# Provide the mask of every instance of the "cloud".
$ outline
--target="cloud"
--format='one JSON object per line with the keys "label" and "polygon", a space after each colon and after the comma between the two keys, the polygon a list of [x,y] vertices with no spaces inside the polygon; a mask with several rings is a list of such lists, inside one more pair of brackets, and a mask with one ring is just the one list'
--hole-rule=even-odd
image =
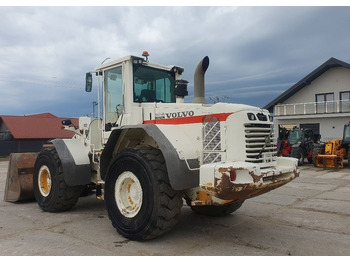
{"label": "cloud", "polygon": [[[235,91],[234,102],[245,103],[262,106],[266,104],[331,57],[335,57],[346,62],[350,62],[348,26],[350,22],[350,7],[182,7],[0,7],[0,58],[0,114],[29,114],[40,110],[44,112],[54,110],[54,114],[66,116],[76,116],[89,114],[92,110],[92,101],[97,100],[96,93],[84,93],[85,72],[92,70],[107,58],[116,59],[130,54],[139,56],[143,50],[149,51],[151,62],[184,66],[185,70],[183,77],[190,82],[189,95],[193,95],[193,73],[199,61],[207,54],[210,58],[210,66],[206,74],[206,89],[208,97],[217,94],[229,96]],[[259,101],[250,98],[258,93]]]}

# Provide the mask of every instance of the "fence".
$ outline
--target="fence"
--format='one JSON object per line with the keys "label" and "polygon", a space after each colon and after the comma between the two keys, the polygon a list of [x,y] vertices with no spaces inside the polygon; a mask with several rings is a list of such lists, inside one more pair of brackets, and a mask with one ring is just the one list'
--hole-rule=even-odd
{"label": "fence", "polygon": [[339,100],[337,101],[314,102],[308,103],[285,104],[277,105],[275,106],[274,115],[277,116],[304,115],[315,114],[342,113],[350,113],[350,100]]}

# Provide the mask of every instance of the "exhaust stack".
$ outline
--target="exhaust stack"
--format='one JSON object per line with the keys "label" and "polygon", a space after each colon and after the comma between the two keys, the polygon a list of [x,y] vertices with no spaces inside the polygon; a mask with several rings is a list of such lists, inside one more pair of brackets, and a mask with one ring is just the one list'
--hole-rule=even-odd
{"label": "exhaust stack", "polygon": [[207,102],[205,99],[205,90],[204,75],[209,65],[209,57],[207,56],[201,60],[196,69],[194,75],[194,96],[193,103],[198,103],[207,104]]}

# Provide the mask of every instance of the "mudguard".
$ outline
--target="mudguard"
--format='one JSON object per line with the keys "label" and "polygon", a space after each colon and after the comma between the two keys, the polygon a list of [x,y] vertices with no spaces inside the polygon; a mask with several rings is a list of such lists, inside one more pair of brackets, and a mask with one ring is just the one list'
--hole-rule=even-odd
{"label": "mudguard", "polygon": [[174,190],[183,190],[195,187],[198,187],[199,183],[199,163],[198,159],[188,159],[187,161],[191,167],[191,171],[185,161],[180,159],[176,150],[167,138],[156,125],[150,124],[144,124],[146,125],[134,126],[126,126],[120,129],[113,130],[103,151],[101,157],[101,164],[100,168],[101,174],[101,178],[105,180],[109,164],[112,159],[113,150],[124,129],[137,128],[142,129],[151,137],[155,140],[163,154],[165,160],[170,184]]}
{"label": "mudguard", "polygon": [[85,185],[91,183],[91,173],[90,162],[88,154],[90,150],[84,146],[78,139],[55,139],[50,142],[55,146],[55,147],[62,164],[63,171],[65,183],[70,186]]}

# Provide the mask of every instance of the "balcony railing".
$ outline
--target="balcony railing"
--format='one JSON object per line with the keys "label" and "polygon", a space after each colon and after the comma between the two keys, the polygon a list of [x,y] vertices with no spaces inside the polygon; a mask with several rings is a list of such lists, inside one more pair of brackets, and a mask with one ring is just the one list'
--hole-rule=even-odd
{"label": "balcony railing", "polygon": [[275,105],[274,112],[274,116],[282,116],[305,115],[321,114],[340,113],[350,113],[350,100],[337,100],[335,101],[315,102],[303,103],[289,104],[285,104]]}

